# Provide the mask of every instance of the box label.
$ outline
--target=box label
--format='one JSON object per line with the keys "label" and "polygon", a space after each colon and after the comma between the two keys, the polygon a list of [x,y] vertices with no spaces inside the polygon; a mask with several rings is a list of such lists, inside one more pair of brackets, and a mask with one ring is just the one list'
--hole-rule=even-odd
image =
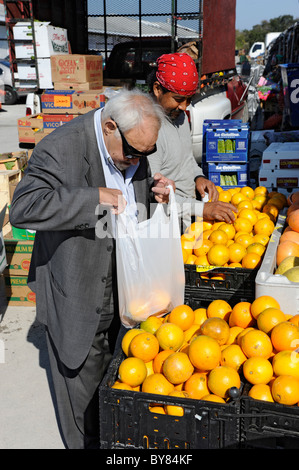
{"label": "box label", "polygon": [[71,97],[69,96],[55,95],[54,98],[54,107],[58,108],[62,107],[63,108],[71,108],[72,106]]}
{"label": "box label", "polygon": [[280,162],[280,169],[299,169],[299,159],[281,159]]}
{"label": "box label", "polygon": [[298,187],[298,178],[296,177],[277,177],[277,186],[280,187]]}

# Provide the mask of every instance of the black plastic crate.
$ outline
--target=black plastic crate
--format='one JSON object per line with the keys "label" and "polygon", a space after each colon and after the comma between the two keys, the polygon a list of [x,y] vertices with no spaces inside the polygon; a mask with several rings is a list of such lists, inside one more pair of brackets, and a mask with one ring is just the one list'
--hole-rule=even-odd
{"label": "black plastic crate", "polygon": [[254,399],[248,396],[250,386],[248,383],[244,388],[240,401],[241,405],[241,431],[240,448],[279,449],[299,449],[299,405],[290,406]]}
{"label": "black plastic crate", "polygon": [[[240,440],[240,400],[236,400],[223,404],[194,399],[174,398],[169,396],[122,390],[112,389],[111,385],[116,381],[119,365],[125,356],[121,351],[112,361],[104,378],[99,388],[100,432],[100,448],[109,449],[211,449],[238,448]],[[171,405],[181,405],[184,409],[184,416],[180,417],[153,413],[148,409],[152,404]]]}
{"label": "black plastic crate", "polygon": [[[232,297],[249,298],[254,298],[255,294],[255,280],[258,270],[254,269],[220,267],[216,267],[207,271],[202,271],[195,265],[184,265],[185,271],[185,281],[186,289],[192,290],[196,293],[201,294],[205,296],[207,294],[215,298],[227,300]],[[219,277],[219,279],[214,278]]]}

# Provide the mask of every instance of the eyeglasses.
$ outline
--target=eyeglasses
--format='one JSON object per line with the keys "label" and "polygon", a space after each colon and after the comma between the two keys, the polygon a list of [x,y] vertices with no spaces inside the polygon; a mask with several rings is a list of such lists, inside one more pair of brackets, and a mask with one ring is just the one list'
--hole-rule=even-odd
{"label": "eyeglasses", "polygon": [[129,144],[124,136],[117,123],[113,118],[111,118],[115,123],[120,134],[122,141],[124,156],[125,154],[126,158],[131,159],[137,158],[146,157],[156,152],[157,148],[155,144],[153,149],[147,152],[141,152],[136,149]]}

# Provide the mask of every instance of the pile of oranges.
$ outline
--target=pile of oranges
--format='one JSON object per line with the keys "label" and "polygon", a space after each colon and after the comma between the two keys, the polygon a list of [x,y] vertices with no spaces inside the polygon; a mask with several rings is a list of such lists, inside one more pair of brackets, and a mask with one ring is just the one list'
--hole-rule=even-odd
{"label": "pile of oranges", "polygon": [[[213,401],[225,404],[230,398],[230,391],[236,388],[240,391],[244,382],[250,384],[249,396],[256,399],[288,405],[299,405],[299,353],[296,349],[299,345],[299,315],[291,316],[282,312],[277,301],[271,296],[263,295],[250,302],[240,301],[232,307],[226,300],[213,300],[207,307],[194,310],[188,305],[176,306],[165,318],[150,316],[136,328],[128,330],[122,339],[122,347],[125,357],[120,364],[117,379],[112,387],[114,388],[194,399]],[[152,412],[182,416],[184,411],[182,406],[152,404]]]}
{"label": "pile of oranges", "polygon": [[216,222],[203,220],[199,218],[186,229],[185,233],[181,236],[181,240],[184,263],[206,266],[242,267],[248,269],[254,269],[260,266],[264,252],[274,229],[279,212],[288,205],[285,195],[276,191],[268,192],[267,188],[260,186],[254,189],[248,186],[224,189],[218,188],[220,201],[232,203],[238,209],[234,223]]}

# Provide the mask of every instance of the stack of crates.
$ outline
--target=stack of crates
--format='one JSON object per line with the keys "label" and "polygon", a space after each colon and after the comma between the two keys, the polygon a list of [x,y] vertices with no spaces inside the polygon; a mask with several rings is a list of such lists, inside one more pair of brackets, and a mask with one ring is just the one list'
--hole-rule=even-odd
{"label": "stack of crates", "polygon": [[239,120],[205,120],[203,126],[203,151],[202,166],[205,176],[217,186],[221,186],[224,190],[230,187],[242,187],[248,185],[250,177],[248,151],[249,153],[249,140],[250,136],[249,125]]}
{"label": "stack of crates", "polygon": [[261,167],[259,173],[259,184],[266,187],[270,191],[277,190],[287,195],[288,193],[299,189],[299,142],[274,142],[265,149],[263,153]]}

